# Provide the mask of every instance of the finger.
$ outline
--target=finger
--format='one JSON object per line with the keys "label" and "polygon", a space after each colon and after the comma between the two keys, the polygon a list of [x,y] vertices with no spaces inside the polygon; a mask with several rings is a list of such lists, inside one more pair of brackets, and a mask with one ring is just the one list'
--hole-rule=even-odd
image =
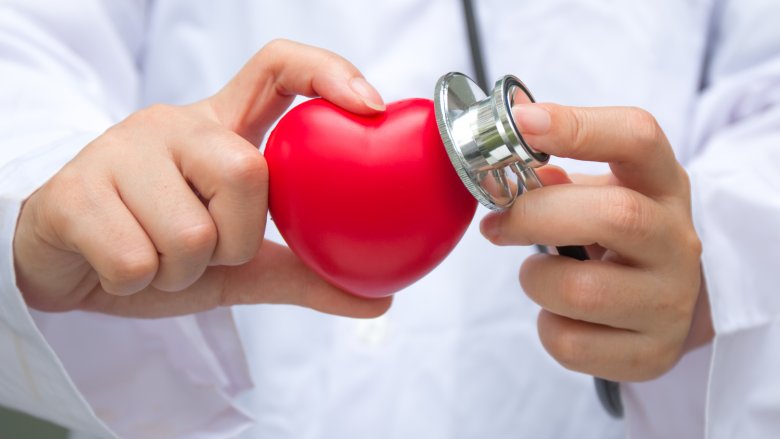
{"label": "finger", "polygon": [[540,180],[544,186],[548,186],[560,184],[567,184],[572,182],[565,170],[555,165],[546,165],[535,170]]}
{"label": "finger", "polygon": [[135,293],[147,287],[156,275],[159,261],[156,249],[144,230],[111,187],[94,184],[82,186],[78,196],[64,200],[68,205],[56,210],[67,216],[78,215],[78,219],[73,218],[54,221],[66,225],[63,229],[63,242],[83,256],[96,272],[103,290],[110,295],[127,295]]}
{"label": "finger", "polygon": [[215,124],[214,126],[202,127],[194,137],[192,132],[182,133],[173,139],[171,147],[173,158],[185,179],[193,185],[203,199],[207,201],[207,209],[217,229],[217,242],[211,260],[210,265],[240,265],[252,259],[258,251],[264,234],[267,206],[268,171],[264,158],[254,146],[238,135]]}
{"label": "finger", "polygon": [[661,375],[672,366],[679,356],[679,349],[675,348],[673,343],[666,344],[658,339],[652,339],[639,333],[571,319],[542,310],[537,323],[541,342],[549,354],[568,369],[616,381],[641,381],[651,379]]}
{"label": "finger", "polygon": [[[544,186],[549,186],[559,184],[573,183],[594,186],[604,186],[610,184],[617,185],[612,174],[593,175],[583,174],[567,174],[562,168],[552,165],[546,165],[536,170],[536,171]],[[591,259],[600,260],[605,253],[605,249],[594,244],[586,246],[586,250]]]}
{"label": "finger", "polygon": [[553,165],[548,164],[536,169],[535,171],[544,186],[573,183],[594,186],[602,186],[610,184],[616,185],[619,183],[614,180],[613,174],[606,174],[594,175],[577,173],[573,174],[568,174],[563,168]]}
{"label": "finger", "polygon": [[553,155],[581,160],[608,162],[615,176],[626,186],[652,196],[678,195],[681,185],[688,187],[684,172],[676,160],[672,149],[662,130],[653,116],[644,110],[627,107],[604,107],[594,108],[568,107],[551,104],[523,104],[513,108],[513,116],[520,130],[534,148]]}
{"label": "finger", "polygon": [[220,306],[258,304],[289,304],[301,306],[327,313],[360,318],[376,317],[386,312],[393,298],[367,299],[351,295],[329,284],[310,270],[286,247],[266,241],[254,259],[246,264],[234,267],[210,267],[196,283],[179,292],[163,292],[151,287],[135,295],[119,298],[97,293],[92,295],[84,304],[85,309],[132,317],[162,317],[194,313]]}
{"label": "finger", "polygon": [[216,228],[209,214],[201,201],[194,193],[173,163],[167,158],[156,159],[147,155],[145,164],[136,166],[118,166],[114,179],[121,198],[151,239],[159,255],[159,268],[152,284],[156,288],[166,291],[179,291],[192,284],[202,275],[211,259],[217,240]]}
{"label": "finger", "polygon": [[371,299],[357,297],[331,285],[303,264],[288,248],[275,243],[266,241],[257,258],[247,265],[238,267],[228,273],[226,288],[234,290],[237,295],[227,300],[232,303],[244,304],[261,302],[266,303],[291,304],[314,309],[325,313],[356,317],[375,317],[384,313],[389,307],[392,301],[390,297]]}
{"label": "finger", "polygon": [[481,230],[484,236],[496,245],[523,245],[538,244],[555,246],[599,244],[638,264],[657,260],[675,242],[662,234],[669,229],[666,217],[656,202],[632,190],[617,186],[555,185],[531,191],[520,197],[507,212],[487,215],[482,221]]}
{"label": "finger", "polygon": [[[638,331],[642,331],[655,328],[659,324],[673,324],[685,316],[668,312],[672,307],[672,301],[664,298],[665,291],[658,276],[645,271],[618,265],[605,261],[588,260],[580,261],[560,256],[539,254],[527,258],[521,267],[520,278],[523,289],[528,296],[543,308],[553,313],[570,318],[613,327]],[[666,318],[671,318],[670,323],[662,320]]]}
{"label": "finger", "polygon": [[209,100],[221,122],[257,146],[262,135],[290,104],[295,95],[320,96],[349,111],[360,114],[370,114],[385,110],[385,106],[379,94],[363,77],[356,67],[343,58],[331,52],[318,48],[285,40],[275,40],[268,44],[256,54],[224,88]]}
{"label": "finger", "polygon": [[579,184],[594,186],[602,186],[610,184],[616,185],[620,183],[616,181],[615,182],[613,174],[603,174],[597,175],[583,174],[578,173],[574,174],[570,174],[570,178],[574,183]]}

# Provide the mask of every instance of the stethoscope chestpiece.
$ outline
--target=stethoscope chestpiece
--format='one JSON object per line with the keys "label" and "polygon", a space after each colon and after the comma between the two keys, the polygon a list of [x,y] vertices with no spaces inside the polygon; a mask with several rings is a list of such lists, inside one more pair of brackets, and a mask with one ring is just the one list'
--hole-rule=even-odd
{"label": "stethoscope chestpiece", "polygon": [[[540,183],[533,169],[547,163],[549,155],[534,150],[525,140],[513,120],[511,112],[512,105],[535,102],[532,95],[518,78],[508,74],[498,81],[489,96],[469,77],[461,73],[451,72],[440,78],[436,85],[434,97],[435,111],[439,132],[450,159],[463,183],[477,200],[490,209],[499,211],[508,208],[522,192],[540,187]],[[511,178],[507,171],[512,171],[517,180]]]}
{"label": "stethoscope chestpiece", "polygon": [[[549,155],[536,151],[526,142],[514,122],[511,113],[512,105],[535,102],[524,83],[509,74],[497,82],[488,97],[470,77],[454,72],[445,75],[437,82],[434,95],[435,111],[439,132],[450,159],[463,183],[478,201],[492,210],[500,211],[509,208],[521,192],[538,188],[542,186],[533,168],[547,164]],[[617,419],[623,417],[623,407],[618,383],[595,377],[594,381],[599,399],[608,413]],[[558,246],[558,254],[580,260],[588,259],[587,251],[582,246]],[[516,183],[509,179],[507,170],[511,170],[516,177]]]}

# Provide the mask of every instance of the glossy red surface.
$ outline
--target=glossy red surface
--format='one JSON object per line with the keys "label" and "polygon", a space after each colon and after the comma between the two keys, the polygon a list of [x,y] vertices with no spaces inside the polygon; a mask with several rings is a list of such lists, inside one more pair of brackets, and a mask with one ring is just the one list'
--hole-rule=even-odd
{"label": "glossy red surface", "polygon": [[440,263],[459,241],[472,219],[476,208],[476,202],[461,182],[447,156],[438,133],[432,100],[410,99],[391,104],[383,114],[367,117],[349,113],[322,99],[314,99],[301,104],[283,117],[269,138],[265,152],[270,174],[270,210],[272,218],[289,246],[307,265],[330,282],[354,294],[366,297],[378,297],[391,294],[418,280]]}

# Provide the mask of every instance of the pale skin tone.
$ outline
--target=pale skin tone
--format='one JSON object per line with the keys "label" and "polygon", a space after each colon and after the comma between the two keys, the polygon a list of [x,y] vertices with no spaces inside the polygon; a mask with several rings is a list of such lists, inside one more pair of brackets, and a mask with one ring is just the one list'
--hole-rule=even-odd
{"label": "pale skin tone", "polygon": [[[271,303],[295,304],[328,313],[359,317],[379,316],[389,308],[391,298],[365,300],[335,289],[310,271],[288,249],[263,239],[267,209],[268,169],[257,147],[265,132],[297,95],[321,96],[350,111],[369,115],[385,109],[381,97],[349,62],[327,51],[287,41],[276,41],[265,47],[216,95],[188,106],[155,106],[135,113],[87,145],[77,156],[23,204],[14,243],[17,282],[29,306],[46,311],[88,310],[116,315],[151,318],[187,314],[229,305]],[[539,317],[539,336],[550,354],[569,369],[615,380],[641,380],[656,377],[671,368],[684,352],[713,338],[707,297],[701,284],[700,244],[692,225],[687,177],[654,119],[644,111],[628,108],[584,109],[538,104],[515,110],[518,123],[534,147],[554,155],[609,163],[614,175],[606,178],[580,177],[574,185],[562,170],[549,167],[539,173],[549,186],[522,196],[507,213],[487,216],[482,225],[483,234],[498,245],[588,245],[594,260],[584,262],[541,254],[524,261],[520,277],[523,288],[543,309]]]}
{"label": "pale skin tone", "polygon": [[671,368],[685,352],[709,341],[713,336],[706,291],[702,284],[700,263],[701,245],[692,223],[690,192],[687,174],[677,161],[663,132],[650,114],[638,108],[577,108],[548,104],[524,104],[513,109],[515,119],[531,146],[556,156],[609,163],[612,175],[598,177],[577,176],[575,185],[560,168],[547,167],[540,170],[540,177],[549,186],[524,194],[507,212],[489,215],[482,221],[481,230],[488,239],[499,245],[586,245],[593,259],[582,261],[555,255],[534,255],[522,263],[519,281],[527,295],[542,307],[538,320],[539,335],[546,350],[560,363],[570,369],[617,381],[640,381],[658,377]]}
{"label": "pale skin tone", "polygon": [[259,51],[218,94],[188,106],[155,106],[135,113],[87,145],[78,155],[23,204],[14,241],[17,282],[29,306],[46,311],[88,310],[124,316],[157,317],[187,314],[227,305],[265,303],[295,304],[329,313],[358,317],[380,316],[390,305],[391,299],[364,300],[336,289],[311,272],[287,248],[263,240],[267,210],[268,166],[256,147],[271,124],[290,105],[295,95],[322,96],[352,112],[369,115],[385,108],[380,96],[353,65],[333,53],[287,41],[274,41]]}

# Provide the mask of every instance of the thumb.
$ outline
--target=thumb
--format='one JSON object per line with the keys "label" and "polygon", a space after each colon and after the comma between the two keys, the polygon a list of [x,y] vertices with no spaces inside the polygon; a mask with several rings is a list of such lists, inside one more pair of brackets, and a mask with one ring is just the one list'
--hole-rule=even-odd
{"label": "thumb", "polygon": [[392,297],[368,299],[351,295],[329,284],[305,266],[288,248],[265,240],[260,250],[252,261],[240,266],[210,266],[199,280],[179,292],[161,291],[151,286],[137,293],[126,296],[118,296],[106,293],[99,284],[85,297],[79,307],[84,310],[128,317],[157,318],[196,313],[217,307],[241,304],[260,304],[265,303],[298,305],[326,313],[361,318],[375,317],[385,313],[392,303]]}
{"label": "thumb", "polygon": [[222,90],[208,100],[221,123],[257,145],[265,132],[290,104],[296,95],[320,96],[349,111],[360,114],[369,114],[384,111],[385,105],[380,95],[363,77],[357,68],[345,59],[326,50],[286,40],[274,40],[261,49]]}
{"label": "thumb", "polygon": [[372,299],[357,297],[331,285],[303,264],[288,248],[266,240],[256,257],[245,265],[227,268],[224,284],[223,298],[227,305],[238,304],[269,303],[298,305],[326,313],[361,318],[377,317],[387,311],[392,301],[391,297]]}

